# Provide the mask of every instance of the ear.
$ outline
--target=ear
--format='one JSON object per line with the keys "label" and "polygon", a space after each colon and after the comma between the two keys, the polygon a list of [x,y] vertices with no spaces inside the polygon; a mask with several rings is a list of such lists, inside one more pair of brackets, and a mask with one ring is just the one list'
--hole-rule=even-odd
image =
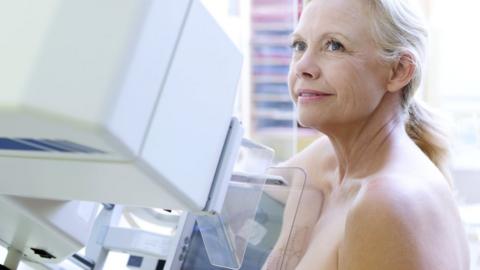
{"label": "ear", "polygon": [[387,91],[391,92],[395,92],[403,89],[412,79],[415,71],[415,67],[414,60],[411,54],[405,53],[396,61],[392,64],[387,85]]}

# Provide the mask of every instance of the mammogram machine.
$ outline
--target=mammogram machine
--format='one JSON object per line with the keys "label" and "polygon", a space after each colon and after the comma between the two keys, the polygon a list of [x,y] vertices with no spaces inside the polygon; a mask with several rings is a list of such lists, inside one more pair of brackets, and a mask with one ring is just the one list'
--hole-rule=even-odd
{"label": "mammogram machine", "polygon": [[[302,193],[304,175],[297,169],[270,169],[274,151],[243,138],[243,130],[239,121],[231,117],[242,60],[240,53],[200,3],[194,0],[127,0],[37,1],[20,0],[0,2],[0,70],[2,74],[0,81],[0,244],[9,250],[3,268],[16,269],[20,260],[37,269],[64,269],[56,265],[63,260],[71,260],[81,269],[102,269],[109,251],[121,251],[132,255],[128,263],[130,269],[260,269],[274,247],[278,233],[286,228],[281,201],[265,194],[265,183],[277,197]],[[120,217],[126,213],[148,221],[157,222],[173,228],[170,235],[116,226]],[[300,180],[296,186],[287,178]],[[84,254],[77,253],[84,247]]]}

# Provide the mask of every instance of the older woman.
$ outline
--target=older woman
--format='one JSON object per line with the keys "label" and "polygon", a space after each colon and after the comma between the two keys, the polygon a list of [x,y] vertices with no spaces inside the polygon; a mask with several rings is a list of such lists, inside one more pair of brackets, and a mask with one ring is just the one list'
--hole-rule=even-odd
{"label": "older woman", "polygon": [[[298,118],[302,125],[324,132],[325,136],[285,164],[304,168],[309,178],[309,184],[320,191],[321,200],[312,199],[310,214],[298,220],[307,230],[302,232],[302,245],[294,242],[289,248],[300,252],[287,252],[283,266],[289,269],[350,270],[453,270],[470,268],[467,242],[451,190],[445,160],[447,149],[441,134],[428,113],[413,97],[423,75],[427,34],[420,16],[412,4],[405,0],[314,0],[307,4],[292,38],[293,53],[289,78],[291,96],[298,109]],[[277,251],[285,249],[286,241],[281,237],[274,251],[263,269],[279,269],[281,257]]]}

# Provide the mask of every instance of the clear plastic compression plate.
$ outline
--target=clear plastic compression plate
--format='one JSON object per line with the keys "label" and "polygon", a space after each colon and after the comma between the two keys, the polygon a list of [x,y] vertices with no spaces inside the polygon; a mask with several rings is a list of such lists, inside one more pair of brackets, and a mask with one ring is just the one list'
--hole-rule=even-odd
{"label": "clear plastic compression plate", "polygon": [[242,264],[253,224],[258,205],[262,194],[266,179],[266,171],[272,162],[274,153],[271,149],[254,143],[248,140],[243,139],[235,165],[233,174],[227,190],[225,201],[221,212],[214,215],[201,215],[197,217],[197,224],[202,236],[210,262],[213,265],[231,269],[239,269]]}
{"label": "clear plastic compression plate", "polygon": [[[241,147],[239,157],[236,163],[221,214],[198,216],[197,221],[198,228],[201,234],[210,263],[215,266],[232,269],[241,269],[247,248],[258,248],[271,255],[263,260],[255,263],[273,269],[280,269],[289,264],[285,261],[288,256],[290,243],[298,208],[305,184],[305,173],[300,168],[274,167],[269,167],[273,158],[273,152],[269,149],[244,140]],[[268,197],[286,206],[279,216],[265,215],[264,207],[258,205]],[[266,220],[261,217],[266,216],[273,220]]]}

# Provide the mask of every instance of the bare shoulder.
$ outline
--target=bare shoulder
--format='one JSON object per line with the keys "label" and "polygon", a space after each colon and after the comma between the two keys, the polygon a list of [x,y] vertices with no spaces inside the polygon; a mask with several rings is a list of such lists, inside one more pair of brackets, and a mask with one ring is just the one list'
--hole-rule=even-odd
{"label": "bare shoulder", "polygon": [[284,166],[309,166],[313,163],[324,161],[330,161],[335,158],[335,154],[331,143],[327,136],[321,136],[308,146],[300,152],[296,154],[282,164]]}
{"label": "bare shoulder", "polygon": [[328,137],[322,136],[316,140],[307,147],[286,161],[280,164],[280,166],[291,167],[298,167],[304,170],[307,175],[307,182],[316,186],[320,189],[324,189],[322,183],[332,178],[332,175],[337,166],[336,156],[332,145]]}
{"label": "bare shoulder", "polygon": [[405,179],[401,177],[384,175],[370,180],[365,185],[347,216],[344,241],[340,249],[339,266],[340,270],[387,269],[395,270],[460,269],[468,269],[468,258],[462,225],[452,195],[441,185],[436,185],[421,179]]}

